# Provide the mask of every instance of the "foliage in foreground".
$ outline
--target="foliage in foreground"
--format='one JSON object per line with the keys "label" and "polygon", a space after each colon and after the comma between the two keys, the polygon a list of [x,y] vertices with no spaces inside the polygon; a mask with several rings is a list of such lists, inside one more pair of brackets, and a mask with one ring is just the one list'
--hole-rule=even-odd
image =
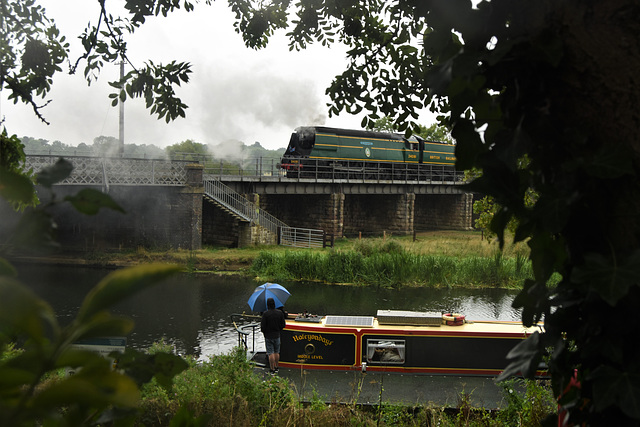
{"label": "foliage in foreground", "polygon": [[251,268],[252,273],[265,279],[275,278],[291,280],[318,280],[330,283],[345,283],[366,284],[390,287],[410,285],[437,287],[495,287],[512,288],[520,286],[524,280],[533,276],[530,262],[523,256],[508,258],[498,253],[493,257],[470,256],[466,257],[455,257],[436,255],[421,255],[408,252],[395,242],[391,241],[379,247],[365,244],[356,246],[354,250],[328,251],[294,251],[278,252],[262,251],[254,261]]}
{"label": "foliage in foreground", "polygon": [[555,414],[556,403],[547,385],[534,380],[512,379],[500,383],[505,405],[499,412],[470,406],[468,393],[461,395],[457,409],[429,406],[410,407],[402,405],[384,403],[372,406],[359,406],[354,401],[328,404],[316,393],[305,403],[299,401],[287,380],[279,377],[268,377],[265,381],[260,373],[255,373],[252,364],[246,360],[244,352],[237,348],[228,354],[215,356],[202,363],[191,362],[190,368],[175,377],[173,387],[169,389],[160,387],[154,380],[143,387],[141,411],[137,424],[167,426],[175,416],[180,416],[180,411],[189,410],[193,416],[211,425],[223,425],[246,426],[269,425],[311,426],[316,425],[408,426],[421,425],[458,426],[501,426],[505,425],[538,426],[547,416]]}
{"label": "foliage in foreground", "polygon": [[[109,421],[130,413],[138,405],[139,395],[138,386],[154,377],[166,387],[170,383],[171,377],[186,367],[182,359],[169,353],[150,357],[129,349],[121,358],[121,366],[127,372],[113,371],[111,361],[96,353],[73,347],[76,342],[97,337],[126,335],[132,330],[133,322],[129,319],[111,315],[107,310],[113,305],[179,271],[179,267],[167,265],[145,265],[117,271],[107,276],[86,296],[75,319],[67,326],[60,325],[52,308],[21,283],[4,275],[0,280],[0,424],[14,426],[53,422],[69,425],[80,425]],[[75,371],[75,375],[57,376],[59,370],[68,368]],[[23,351],[15,351],[14,342],[20,342]]]}

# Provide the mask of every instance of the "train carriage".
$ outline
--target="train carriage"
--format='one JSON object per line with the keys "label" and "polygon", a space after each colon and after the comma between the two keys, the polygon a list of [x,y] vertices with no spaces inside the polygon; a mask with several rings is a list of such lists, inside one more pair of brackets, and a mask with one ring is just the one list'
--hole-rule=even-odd
{"label": "train carriage", "polygon": [[454,177],[455,153],[455,146],[446,144],[427,141],[415,135],[408,139],[399,134],[379,132],[340,129],[325,127],[299,127],[292,135],[288,146],[280,162],[280,167],[286,171],[288,177],[299,178],[359,179],[408,180],[449,180]]}

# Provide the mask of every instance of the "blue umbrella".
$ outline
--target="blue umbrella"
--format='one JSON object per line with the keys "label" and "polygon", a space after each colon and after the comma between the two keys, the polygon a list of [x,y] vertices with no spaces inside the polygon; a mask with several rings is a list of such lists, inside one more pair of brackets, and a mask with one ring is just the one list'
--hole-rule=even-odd
{"label": "blue umbrella", "polygon": [[248,301],[248,304],[252,311],[267,311],[267,298],[273,298],[277,309],[277,307],[282,307],[290,295],[286,288],[276,283],[265,283],[256,288]]}

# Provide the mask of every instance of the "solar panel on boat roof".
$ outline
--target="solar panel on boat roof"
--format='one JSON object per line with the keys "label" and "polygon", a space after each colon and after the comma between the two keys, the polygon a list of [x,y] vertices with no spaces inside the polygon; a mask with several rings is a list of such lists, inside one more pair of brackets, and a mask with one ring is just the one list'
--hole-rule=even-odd
{"label": "solar panel on boat roof", "polygon": [[368,327],[373,327],[374,317],[370,316],[341,316],[329,315],[326,316],[325,325],[328,326],[345,326]]}

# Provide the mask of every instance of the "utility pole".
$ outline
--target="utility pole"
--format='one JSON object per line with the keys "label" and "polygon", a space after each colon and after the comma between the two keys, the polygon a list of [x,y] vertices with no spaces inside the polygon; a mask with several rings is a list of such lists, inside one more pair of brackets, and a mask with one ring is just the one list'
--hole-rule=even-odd
{"label": "utility pole", "polygon": [[[119,103],[119,147],[118,152],[120,157],[123,157],[124,151],[124,102],[120,98]],[[122,59],[120,63],[120,80],[123,81],[124,77],[124,59]],[[122,83],[121,90],[124,90],[124,83]]]}

